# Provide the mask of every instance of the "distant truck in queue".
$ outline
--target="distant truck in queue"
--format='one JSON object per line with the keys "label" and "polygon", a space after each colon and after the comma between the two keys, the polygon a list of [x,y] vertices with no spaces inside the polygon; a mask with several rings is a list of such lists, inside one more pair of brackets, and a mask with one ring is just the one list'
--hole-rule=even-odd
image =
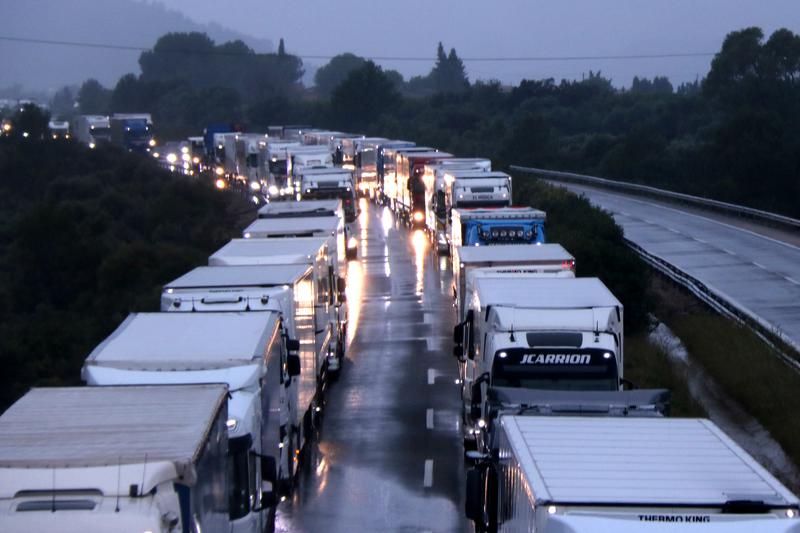
{"label": "distant truck in queue", "polygon": [[376,189],[374,198],[385,203],[384,194],[384,184],[387,170],[394,167],[393,157],[386,152],[393,150],[413,147],[417,144],[411,141],[399,140],[391,140],[378,144],[375,157]]}
{"label": "distant truck in queue", "polygon": [[52,121],[52,120],[48,122],[48,129],[52,139],[70,139],[69,121]]}
{"label": "distant truck in queue", "polygon": [[279,312],[286,335],[287,356],[296,354],[299,358],[300,374],[282,383],[287,404],[288,419],[283,429],[286,445],[280,447],[282,471],[290,476],[280,476],[281,494],[291,489],[298,465],[296,450],[302,450],[311,435],[316,407],[319,407],[315,327],[318,322],[315,311],[314,270],[307,264],[289,264],[272,265],[212,266],[198,267],[165,285],[161,297],[161,312],[195,313],[246,312],[261,316],[266,312]]}
{"label": "distant truck in queue", "polygon": [[109,117],[104,115],[78,115],[72,119],[71,130],[76,140],[92,148],[100,144],[111,140],[110,123]]}
{"label": "distant truck in queue", "polygon": [[512,177],[504,172],[475,170],[453,169],[445,173],[444,179],[445,185],[445,201],[448,210],[455,208],[503,207],[512,206]]}
{"label": "distant truck in queue", "polygon": [[397,153],[395,174],[396,178],[395,194],[393,198],[393,209],[397,215],[407,220],[413,227],[420,228],[425,227],[425,184],[423,180],[425,166],[444,159],[453,158],[452,154],[438,151],[425,152],[401,151]]}
{"label": "distant truck in queue", "polygon": [[378,148],[384,143],[388,142],[388,139],[377,137],[366,137],[368,138],[347,139],[343,141],[343,148],[347,156],[350,157],[352,151],[352,164],[357,191],[360,195],[365,197],[374,198],[378,187],[376,163],[377,159]]}
{"label": "distant truck in queue", "polygon": [[[273,492],[293,478],[294,457],[286,454],[295,440],[289,430],[290,405],[296,405],[297,387],[287,387],[300,372],[300,361],[295,340],[288,341],[279,311],[266,311],[254,313],[217,312],[199,313],[133,313],[102,343],[87,357],[82,372],[83,379],[89,386],[226,383],[230,394],[227,423],[230,462],[232,471],[229,504],[232,532],[251,533],[261,532],[270,524],[275,510],[275,502],[265,506],[255,504],[259,499],[258,489],[251,481],[255,479],[268,479]],[[261,472],[263,464],[252,460],[260,455],[269,459],[269,472]]]}
{"label": "distant truck in queue", "polygon": [[339,220],[340,226],[336,234],[343,233],[346,246],[346,258],[356,257],[358,241],[352,234],[352,229],[349,224],[345,222],[345,213],[340,199],[325,199],[323,200],[310,200],[296,201],[274,202],[261,207],[258,212],[258,219],[276,219],[285,218],[289,219],[312,218],[334,216]]}
{"label": "distant truck in queue", "polygon": [[153,124],[151,115],[146,113],[139,114],[135,113],[117,113],[110,117],[110,124],[111,142],[116,145],[121,147],[125,150],[138,153],[146,153],[156,146],[156,143],[153,131]]}
{"label": "distant truck in queue", "polygon": [[559,244],[546,244],[539,246],[498,245],[489,247],[463,246],[455,249],[453,259],[453,296],[460,321],[464,318],[466,295],[474,289],[475,279],[482,277],[507,277],[514,278],[526,274],[540,275],[545,274],[557,274],[563,277],[574,277],[575,267],[575,258]]}
{"label": "distant truck in queue", "polygon": [[451,210],[448,237],[448,242],[451,252],[458,246],[484,246],[502,244],[542,244],[546,242],[545,229],[546,213],[530,207],[504,207],[502,208],[460,208]]}
{"label": "distant truck in queue", "polygon": [[498,451],[467,473],[466,515],[475,523],[475,530],[497,532],[576,533],[616,532],[623,533],[657,533],[688,530],[702,532],[749,533],[795,533],[800,530],[800,500],[710,420],[700,419],[564,416],[518,416],[510,414],[500,420],[498,426]]}
{"label": "distant truck in queue", "polygon": [[[34,388],[5,411],[0,419],[0,529],[5,533],[27,533],[33,531],[57,531],[65,533],[123,531],[170,533],[193,531],[231,531],[230,509],[231,481],[228,459],[229,445],[226,428],[228,389],[222,384],[174,386],[123,386],[56,388]],[[252,502],[259,507],[272,504],[274,497],[267,484],[262,488],[262,478],[254,478],[259,491]],[[260,457],[252,456],[253,463],[262,464]]]}
{"label": "distant truck in queue", "polygon": [[323,216],[322,217],[257,219],[243,230],[243,238],[271,238],[276,239],[302,237],[331,237],[331,250],[336,259],[335,266],[336,272],[339,277],[345,277],[347,256],[346,251],[346,241],[344,225],[337,216]]}
{"label": "distant truck in queue", "polygon": [[315,371],[318,384],[318,394],[319,398],[328,381],[336,377],[345,354],[347,321],[346,306],[342,305],[344,297],[344,287],[337,280],[334,254],[331,243],[332,237],[302,237],[285,239],[233,239],[209,257],[209,266],[304,264],[312,267],[313,290],[310,291],[316,303],[310,313],[313,318],[313,329],[315,333]]}
{"label": "distant truck in queue", "polygon": [[463,437],[466,450],[474,448],[486,407],[486,390],[490,387],[506,387],[563,391],[613,391],[621,389],[623,381],[623,306],[598,278],[537,277],[523,273],[499,278],[488,277],[476,279],[465,298],[466,316],[454,329],[455,355],[458,361],[462,392]]}
{"label": "distant truck in queue", "polygon": [[469,171],[491,171],[491,160],[484,158],[451,158],[439,160],[425,166],[423,177],[425,188],[425,225],[433,242],[437,244],[437,248],[440,253],[447,252],[447,228],[448,206],[446,200],[447,183],[445,177],[448,171],[458,170]]}
{"label": "distant truck in queue", "polygon": [[358,215],[358,209],[356,203],[355,190],[352,171],[340,168],[306,168],[295,175],[298,181],[299,195],[302,200],[337,199],[341,200],[345,216],[345,223],[353,223]]}

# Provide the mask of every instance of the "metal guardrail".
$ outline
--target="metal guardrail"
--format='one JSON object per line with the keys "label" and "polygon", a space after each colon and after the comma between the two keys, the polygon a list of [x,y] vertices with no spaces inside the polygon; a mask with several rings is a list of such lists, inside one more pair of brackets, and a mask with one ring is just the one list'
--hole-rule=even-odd
{"label": "metal guardrail", "polygon": [[800,219],[798,219],[761,210],[720,201],[666,190],[644,185],[623,182],[579,174],[528,167],[511,165],[510,170],[535,175],[549,179],[579,183],[617,190],[625,192],[685,203],[704,208],[723,212],[737,216],[750,218],[758,221],[791,229],[800,232]]}

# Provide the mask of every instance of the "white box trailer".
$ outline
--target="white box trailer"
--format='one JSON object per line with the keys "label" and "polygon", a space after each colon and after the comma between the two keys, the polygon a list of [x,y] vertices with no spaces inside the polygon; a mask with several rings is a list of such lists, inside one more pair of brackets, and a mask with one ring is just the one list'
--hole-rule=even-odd
{"label": "white box trailer", "polygon": [[402,153],[409,153],[436,152],[436,148],[424,146],[415,146],[411,142],[409,147],[405,142],[400,141],[398,146],[388,146],[384,148],[380,157],[382,164],[379,170],[379,185],[381,189],[381,201],[393,210],[395,203],[400,192],[398,189],[398,156]]}
{"label": "white box trailer", "polygon": [[265,265],[300,264],[312,267],[312,293],[314,301],[313,313],[313,328],[315,332],[315,346],[316,374],[321,392],[327,381],[337,373],[345,353],[346,327],[346,309],[341,306],[337,307],[337,281],[334,269],[330,262],[330,237],[301,237],[289,239],[234,239],[209,257],[209,266]]}
{"label": "white box trailer", "polygon": [[292,218],[258,218],[243,230],[243,238],[284,238],[307,237],[331,237],[331,258],[335,258],[334,265],[337,276],[344,278],[346,274],[347,251],[345,238],[344,223],[338,216],[332,215],[331,216]]}
{"label": "white box trailer", "polygon": [[347,157],[351,157],[357,189],[362,196],[374,197],[377,189],[377,157],[379,146],[390,141],[388,139],[379,137],[368,137],[361,139],[345,139],[343,142],[343,149]]}
{"label": "white box trailer", "polygon": [[344,210],[340,199],[307,200],[295,201],[277,202],[266,205],[258,210],[258,219],[301,218],[312,218],[328,216],[334,216],[339,219],[341,228],[337,231],[343,232],[346,245],[346,258],[356,257],[358,241],[352,234],[351,225],[346,223]]}
{"label": "white box trailer", "polygon": [[445,199],[448,210],[453,208],[474,207],[497,207],[510,206],[512,202],[512,177],[504,172],[492,171],[458,170],[454,169],[445,173]]}
{"label": "white box trailer", "polygon": [[457,247],[454,252],[453,261],[453,295],[460,321],[464,318],[465,310],[464,301],[468,291],[467,287],[476,276],[491,277],[515,277],[521,274],[549,274],[568,273],[567,276],[574,277],[576,259],[559,244],[546,244],[539,246],[500,245],[488,247]]}
{"label": "white box trailer", "polygon": [[501,278],[477,278],[466,298],[467,311],[464,320],[454,328],[454,339],[457,344],[453,354],[458,358],[462,385],[462,407],[465,444],[471,446],[478,421],[472,414],[484,409],[487,387],[510,387],[551,390],[619,390],[622,384],[623,372],[623,306],[598,278],[544,277],[525,273]]}
{"label": "white box trailer", "polygon": [[704,533],[795,533],[800,531],[799,499],[708,419],[505,416],[500,423],[499,454],[467,474],[467,515],[481,528],[501,532],[571,533],[600,532],[639,533],[685,531]]}
{"label": "white box trailer", "polygon": [[[228,388],[220,383],[188,386],[154,386],[34,388],[10,407],[0,418],[0,529],[5,533],[27,533],[33,531],[57,531],[65,533],[93,533],[120,531],[174,533],[186,531],[230,531],[229,509],[230,481],[226,429]],[[273,498],[270,494],[259,494],[259,501]]]}
{"label": "white box trailer", "polygon": [[[287,453],[295,442],[290,427],[292,391],[287,385],[301,372],[297,352],[289,353],[280,313],[276,311],[247,313],[220,312],[206,313],[133,313],[88,356],[82,369],[82,378],[89,386],[226,383],[230,392],[227,423],[231,467],[233,472],[230,489],[230,510],[232,532],[262,532],[274,513],[274,501],[268,506],[256,506],[259,496],[251,480],[265,478],[274,484],[273,491],[293,478],[294,457]],[[261,463],[252,461],[255,456],[268,457],[272,466],[270,472],[260,472]]]}

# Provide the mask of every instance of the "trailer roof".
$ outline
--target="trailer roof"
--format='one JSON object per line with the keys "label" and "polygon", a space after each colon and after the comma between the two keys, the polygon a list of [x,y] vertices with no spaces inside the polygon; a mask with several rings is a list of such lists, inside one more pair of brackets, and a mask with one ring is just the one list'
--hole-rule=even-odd
{"label": "trailer roof", "polygon": [[410,152],[401,154],[410,159],[440,159],[451,158],[452,154],[446,152],[431,150],[432,151]]}
{"label": "trailer roof", "polygon": [[565,309],[621,306],[620,302],[598,278],[539,278],[522,275],[512,278],[476,278],[476,285],[479,299],[482,306],[490,305],[542,309]]}
{"label": "trailer roof", "polygon": [[446,174],[450,175],[456,179],[469,179],[473,178],[478,179],[503,178],[510,178],[510,175],[504,172],[492,170],[493,171],[487,171],[472,169],[453,169],[446,172]]}
{"label": "trailer roof", "polygon": [[302,214],[306,216],[317,216],[321,213],[337,213],[342,210],[341,200],[337,199],[326,199],[322,200],[312,200],[292,201],[272,202],[260,208],[258,212],[259,218],[268,218],[280,216],[296,216]]}
{"label": "trailer roof", "polygon": [[503,244],[505,245],[479,246],[464,246],[458,247],[458,257],[461,263],[467,264],[472,263],[511,263],[515,261],[574,261],[574,257],[559,244],[525,245]]}
{"label": "trailer roof", "polygon": [[325,237],[296,237],[298,238],[274,239],[233,239],[209,257],[209,266],[216,266],[242,264],[269,264],[310,263],[329,240]]}
{"label": "trailer roof", "polygon": [[294,234],[316,232],[328,232],[332,234],[336,232],[340,224],[339,216],[331,215],[329,216],[293,218],[265,218],[257,219],[246,228],[243,233],[248,239],[247,234],[258,233],[262,234],[279,235]]}
{"label": "trailer roof", "polygon": [[233,266],[202,266],[194,269],[164,286],[164,290],[173,289],[205,288],[216,287],[270,287],[280,285],[291,284],[305,276],[310,270],[310,266],[302,264],[289,264],[287,265],[255,265]]}
{"label": "trailer roof", "polygon": [[323,168],[309,168],[303,169],[300,173],[301,176],[307,175],[312,176],[339,175],[347,175],[348,177],[352,177],[352,171],[338,167],[325,167]]}
{"label": "trailer roof", "polygon": [[106,367],[151,371],[183,371],[217,369],[252,364],[264,356],[266,347],[274,333],[279,314],[275,311],[252,311],[247,312],[159,313],[133,313],[87,357],[85,364]]}
{"label": "trailer roof", "polygon": [[227,386],[218,384],[185,385],[48,388],[34,388],[8,409],[0,418],[0,468],[57,468],[101,466],[137,463],[148,462],[170,461],[179,465],[194,462],[204,448],[205,441],[220,410],[227,402]]}
{"label": "trailer roof", "polygon": [[701,419],[508,416],[502,422],[514,451],[538,501],[586,504],[661,504],[720,505],[732,500],[754,500],[776,505],[797,505],[798,499],[785,487],[709,420]]}

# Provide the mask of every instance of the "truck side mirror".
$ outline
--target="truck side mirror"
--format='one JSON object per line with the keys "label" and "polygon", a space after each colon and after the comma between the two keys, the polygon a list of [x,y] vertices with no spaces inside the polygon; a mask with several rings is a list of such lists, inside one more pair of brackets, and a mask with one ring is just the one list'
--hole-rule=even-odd
{"label": "truck side mirror", "polygon": [[471,394],[470,417],[473,419],[479,419],[482,414],[481,406],[482,402],[482,390],[481,386],[482,382],[480,380],[476,380],[471,386]]}
{"label": "truck side mirror", "polygon": [[268,508],[274,507],[277,503],[277,497],[275,487],[277,478],[276,467],[276,461],[274,457],[266,455],[260,455],[261,467],[261,488],[259,502],[255,511],[259,511]]}
{"label": "truck side mirror", "polygon": [[459,345],[454,346],[453,349],[452,353],[454,357],[460,360],[463,360],[463,346],[459,344]]}
{"label": "truck side mirror", "polygon": [[482,469],[473,468],[467,471],[466,476],[466,488],[465,511],[466,517],[480,526],[485,525],[484,510],[484,504],[485,496],[484,492],[483,473]]}
{"label": "truck side mirror", "polygon": [[300,375],[301,371],[301,363],[300,356],[295,353],[287,355],[287,371],[288,375],[293,377]]}
{"label": "truck side mirror", "polygon": [[300,340],[287,338],[286,341],[286,347],[288,352],[295,352],[299,351],[300,347],[300,342],[298,341]]}

